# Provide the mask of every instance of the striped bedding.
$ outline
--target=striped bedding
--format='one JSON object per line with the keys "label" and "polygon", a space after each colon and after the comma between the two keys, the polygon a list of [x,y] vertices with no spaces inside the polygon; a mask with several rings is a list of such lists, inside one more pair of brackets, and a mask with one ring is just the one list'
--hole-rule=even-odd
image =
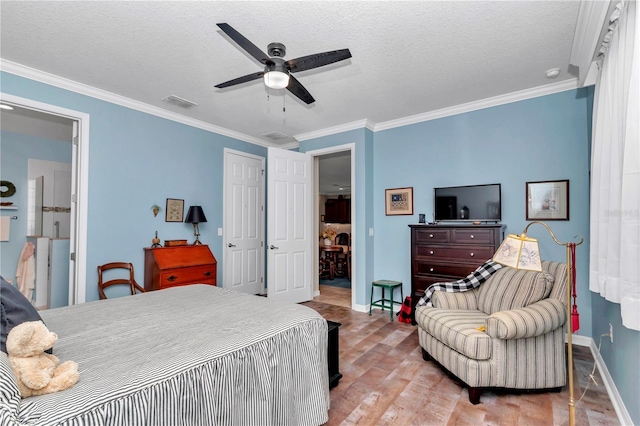
{"label": "striped bedding", "polygon": [[79,362],[80,380],[74,387],[63,392],[22,400],[14,424],[35,425],[288,425],[322,424],[328,420],[329,398],[327,364],[327,323],[318,313],[304,306],[274,302],[265,298],[243,294],[207,285],[191,285],[126,297],[88,303],[41,312],[48,327],[60,336],[53,353],[61,359]]}

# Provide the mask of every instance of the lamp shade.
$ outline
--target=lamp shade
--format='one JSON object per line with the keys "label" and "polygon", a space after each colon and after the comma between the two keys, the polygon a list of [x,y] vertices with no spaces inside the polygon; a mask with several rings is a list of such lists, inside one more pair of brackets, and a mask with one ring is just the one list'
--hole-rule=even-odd
{"label": "lamp shade", "polygon": [[205,215],[201,206],[190,206],[184,223],[203,223],[207,222]]}
{"label": "lamp shade", "polygon": [[530,238],[523,234],[521,235],[509,234],[502,243],[498,250],[493,257],[493,261],[512,268],[538,271],[542,271],[541,261],[539,252],[538,239]]}

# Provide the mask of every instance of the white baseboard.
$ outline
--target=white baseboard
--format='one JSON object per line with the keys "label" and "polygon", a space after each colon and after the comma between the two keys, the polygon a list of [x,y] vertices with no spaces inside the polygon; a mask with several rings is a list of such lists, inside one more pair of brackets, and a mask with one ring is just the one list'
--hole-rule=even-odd
{"label": "white baseboard", "polygon": [[633,422],[616,387],[603,359],[594,340],[590,338],[583,338],[588,340],[590,349],[598,370],[603,381],[619,421],[621,425],[633,425]]}
{"label": "white baseboard", "polygon": [[[368,304],[366,305],[356,305],[353,309],[359,312],[363,312],[368,313],[369,311],[370,305]],[[393,308],[393,313],[395,314],[401,310],[401,305],[397,305],[399,306],[394,305]],[[382,308],[374,306],[372,309],[377,310],[381,310]],[[388,312],[388,309],[385,309],[386,312]]]}
{"label": "white baseboard", "polygon": [[608,394],[621,425],[632,425],[633,422],[620,396],[601,355],[594,340],[589,337],[578,335],[572,335],[572,344],[579,346],[589,347],[594,360]]}
{"label": "white baseboard", "polygon": [[355,304],[352,307],[352,309],[358,312],[362,312],[367,313],[369,312],[369,305],[365,305]]}

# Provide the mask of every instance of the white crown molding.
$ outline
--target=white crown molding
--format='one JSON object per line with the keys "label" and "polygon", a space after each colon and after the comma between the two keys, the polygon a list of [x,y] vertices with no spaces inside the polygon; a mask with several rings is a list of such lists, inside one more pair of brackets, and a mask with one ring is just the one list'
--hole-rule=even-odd
{"label": "white crown molding", "polygon": [[[284,149],[293,149],[299,147],[299,141],[307,140],[331,135],[362,128],[366,128],[374,132],[390,129],[446,117],[551,94],[578,88],[577,78],[556,83],[511,93],[468,103],[376,124],[370,120],[365,119],[352,122],[311,132],[295,135],[296,141],[284,146],[277,146]],[[57,87],[160,117],[194,127],[250,143],[266,147],[276,146],[267,142],[260,139],[178,114],[109,92],[0,58],[0,70]]]}
{"label": "white crown molding", "polygon": [[579,10],[570,59],[570,64],[578,67],[579,83],[580,87],[584,86],[588,75],[604,29],[611,1],[581,1]]}
{"label": "white crown molding", "polygon": [[379,131],[442,118],[515,102],[570,90],[578,88],[577,83],[577,79],[571,79],[560,82],[498,96],[428,112],[381,123],[375,125],[374,131]]}
{"label": "white crown molding", "polygon": [[315,131],[297,135],[294,136],[297,141],[302,141],[327,136],[344,132],[357,129],[366,128],[373,131],[375,126],[375,124],[368,119],[364,119],[344,124]]}
{"label": "white crown molding", "polygon": [[0,58],[0,70],[5,72],[67,90],[115,104],[162,118],[250,143],[267,147],[272,145],[260,139],[194,119],[113,93],[42,71]]}

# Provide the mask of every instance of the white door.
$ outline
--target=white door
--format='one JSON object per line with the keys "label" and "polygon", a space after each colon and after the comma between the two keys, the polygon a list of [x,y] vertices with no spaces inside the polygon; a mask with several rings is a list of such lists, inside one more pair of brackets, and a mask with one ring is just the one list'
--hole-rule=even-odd
{"label": "white door", "polygon": [[312,202],[312,160],[308,154],[268,147],[267,208],[267,286],[269,298],[296,303],[312,300],[312,280],[313,274],[311,261],[313,250],[317,248],[317,242],[311,236],[313,219]]}
{"label": "white door", "polygon": [[264,158],[225,149],[224,184],[224,228],[223,236],[224,252],[223,256],[224,268],[223,287],[250,294],[262,293],[264,286],[264,233],[263,229],[264,217]]}

